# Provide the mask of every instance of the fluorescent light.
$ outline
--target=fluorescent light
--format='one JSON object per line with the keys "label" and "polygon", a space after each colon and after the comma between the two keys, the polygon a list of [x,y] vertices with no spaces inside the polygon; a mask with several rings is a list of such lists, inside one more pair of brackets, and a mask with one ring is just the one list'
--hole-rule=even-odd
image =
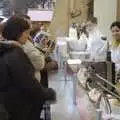
{"label": "fluorescent light", "polygon": [[28,10],[28,16],[30,16],[32,21],[51,21],[53,16],[53,11],[47,11],[33,10]]}

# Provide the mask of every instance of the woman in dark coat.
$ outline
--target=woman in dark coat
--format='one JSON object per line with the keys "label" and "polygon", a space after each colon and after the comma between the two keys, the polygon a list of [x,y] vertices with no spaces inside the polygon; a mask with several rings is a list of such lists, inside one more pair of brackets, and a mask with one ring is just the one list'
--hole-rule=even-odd
{"label": "woman in dark coat", "polygon": [[[55,98],[55,93],[53,89],[49,88],[50,89],[45,88],[35,79],[34,74],[34,69],[30,61],[26,55],[23,51],[20,46],[20,44],[25,44],[26,41],[29,33],[29,27],[30,27],[28,22],[21,18],[13,16],[4,25],[2,34],[3,36],[6,40],[0,42],[0,92],[0,102],[3,103],[5,108],[9,115],[11,120],[40,120],[40,114],[42,107],[42,106],[46,100],[54,100]],[[14,40],[12,41],[9,40]]]}

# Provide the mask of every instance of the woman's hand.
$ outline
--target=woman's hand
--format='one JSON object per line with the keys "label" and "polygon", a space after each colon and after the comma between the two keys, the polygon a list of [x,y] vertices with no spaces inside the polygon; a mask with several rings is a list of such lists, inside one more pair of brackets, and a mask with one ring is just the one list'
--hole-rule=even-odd
{"label": "woman's hand", "polygon": [[44,53],[47,58],[52,51],[51,48],[43,48],[42,50]]}

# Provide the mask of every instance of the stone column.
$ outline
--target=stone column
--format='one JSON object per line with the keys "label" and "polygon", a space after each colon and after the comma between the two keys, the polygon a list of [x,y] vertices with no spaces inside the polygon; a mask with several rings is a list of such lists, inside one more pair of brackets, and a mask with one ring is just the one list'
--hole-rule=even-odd
{"label": "stone column", "polygon": [[[87,4],[88,4],[90,0],[56,0],[56,7],[55,9],[53,18],[52,22],[50,26],[50,32],[54,37],[51,38],[54,39],[55,35],[60,36],[66,36],[68,35],[68,31],[69,25],[73,22],[80,24],[81,23],[85,21],[86,21],[86,20],[88,16],[88,8]],[[71,16],[71,12],[73,13]]]}
{"label": "stone column", "polygon": [[117,0],[117,20],[120,20],[120,0]]}
{"label": "stone column", "polygon": [[75,0],[75,1],[74,5],[75,4],[74,8],[74,12],[79,12],[80,10],[81,14],[75,17],[71,17],[70,22],[70,23],[75,22],[80,24],[81,23],[85,21],[86,21],[86,20],[88,16],[88,8],[87,3],[88,5],[89,0]]}
{"label": "stone column", "polygon": [[56,6],[54,12],[53,19],[50,25],[50,29],[49,27],[51,35],[51,39],[55,39],[56,36],[67,36],[68,34],[69,20],[69,0],[56,0]]}

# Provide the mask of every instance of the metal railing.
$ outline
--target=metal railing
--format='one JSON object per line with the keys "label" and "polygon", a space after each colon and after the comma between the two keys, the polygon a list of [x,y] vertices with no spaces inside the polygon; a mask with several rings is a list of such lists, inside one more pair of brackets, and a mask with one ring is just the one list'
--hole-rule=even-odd
{"label": "metal railing", "polygon": [[[105,105],[105,107],[104,105],[106,111],[105,111],[107,115],[105,115],[109,118],[105,120],[113,120],[111,119],[115,116],[113,115],[112,114],[112,110],[111,105],[109,101],[110,97],[109,97],[110,95],[112,99],[115,99],[120,100],[120,93],[118,93],[116,89],[117,89],[115,85],[110,82],[106,79],[99,75],[99,74],[91,72],[93,73],[91,74],[94,74],[96,78],[100,79],[97,81],[93,81],[96,82],[96,86],[99,91],[100,91],[101,95],[100,95],[96,104],[96,112],[97,110],[96,117],[97,115],[96,120],[102,120],[102,116],[103,118],[102,113],[102,108],[101,110],[100,105],[103,98]],[[110,87],[113,88],[114,88],[114,91],[113,91],[108,88]],[[106,86],[101,83],[103,82],[108,86],[110,86],[108,87],[106,87]],[[87,85],[88,85],[90,86],[88,82]]]}

